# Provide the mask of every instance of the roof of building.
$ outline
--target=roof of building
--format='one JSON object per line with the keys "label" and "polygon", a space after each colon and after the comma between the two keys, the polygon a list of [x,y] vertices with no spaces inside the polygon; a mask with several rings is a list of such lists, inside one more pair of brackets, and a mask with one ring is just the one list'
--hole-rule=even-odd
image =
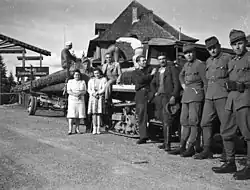
{"label": "roof of building", "polygon": [[[137,14],[139,18],[142,14],[149,12],[150,10],[145,7],[138,2],[134,0],[128,6],[115,20],[109,28],[102,34],[97,38],[94,40],[99,41],[114,41],[118,38],[124,35],[132,25],[132,8],[135,7],[137,8]],[[179,39],[179,31],[167,23],[162,19],[158,16],[153,13],[153,21],[160,27],[164,30],[165,30],[171,35],[177,39]],[[180,33],[180,37],[182,41],[187,41],[194,42],[198,41],[198,39],[194,38],[193,38],[182,33]]]}
{"label": "roof of building", "polygon": [[98,33],[98,30],[103,30],[104,31],[110,28],[112,24],[108,23],[95,23],[95,35],[99,34]]}
{"label": "roof of building", "polygon": [[52,53],[48,51],[34,46],[23,42],[18,40],[2,34],[0,34],[0,50],[3,50],[7,52],[15,52],[15,50],[21,50],[25,49],[39,53],[46,56],[50,56],[51,54]]}
{"label": "roof of building", "polygon": [[134,36],[140,40],[142,42],[152,38],[165,38],[169,39],[178,40],[167,31],[157,24],[153,19],[151,14],[153,13],[149,12],[147,13],[143,13],[141,16],[139,21],[134,23],[132,26],[125,35],[126,36]]}

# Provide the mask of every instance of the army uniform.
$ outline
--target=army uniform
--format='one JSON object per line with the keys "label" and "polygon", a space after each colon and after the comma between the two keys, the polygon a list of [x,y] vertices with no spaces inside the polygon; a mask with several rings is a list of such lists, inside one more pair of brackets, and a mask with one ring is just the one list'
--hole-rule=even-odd
{"label": "army uniform", "polygon": [[[212,139],[212,131],[213,133],[212,127],[214,119],[217,117],[219,118],[221,125],[220,129],[225,126],[225,106],[228,94],[225,83],[228,81],[228,63],[231,59],[231,55],[221,52],[215,57],[210,56],[206,62],[206,77],[208,81],[208,85],[205,97],[205,102],[202,116],[201,125],[203,134],[204,148],[203,152],[194,156],[195,159],[203,159],[212,157],[211,147]],[[205,40],[207,48],[209,48],[220,43],[216,37],[212,37]]]}
{"label": "army uniform", "polygon": [[140,140],[138,141],[138,145],[139,144],[145,143],[148,137],[147,131],[148,113],[148,101],[150,98],[150,92],[149,94],[150,89],[150,85],[152,78],[153,80],[153,75],[148,74],[148,68],[144,68],[143,70],[137,69],[134,71],[133,75],[135,87],[136,95],[135,93],[136,113],[138,117],[138,121]]}
{"label": "army uniform", "polygon": [[[182,153],[181,156],[186,157],[192,156],[195,152],[194,147],[199,130],[204,98],[204,91],[206,91],[206,87],[207,83],[205,76],[205,65],[201,60],[196,59],[192,62],[186,62],[179,75],[179,79],[181,84],[185,84],[186,88],[184,90],[181,101],[182,103],[180,122],[182,126],[181,143],[180,147],[185,147],[187,141],[187,150]],[[183,47],[183,52],[190,51],[194,51],[195,48],[194,45],[188,44]]]}
{"label": "army uniform", "polygon": [[[226,112],[227,122],[225,126],[221,132],[226,153],[227,158],[227,162],[220,167],[215,167],[211,169],[217,173],[231,173],[235,171],[234,178],[238,180],[250,179],[250,122],[250,52],[245,51],[242,55],[236,55],[229,63],[229,80],[227,86],[229,92],[227,101],[225,106]],[[242,170],[236,172],[235,158],[235,147],[234,138],[236,134],[238,128],[239,128],[247,143],[247,162],[246,167]],[[238,41],[242,39],[246,41],[245,33],[241,31],[237,30],[232,30],[230,33],[230,38],[231,44]]]}

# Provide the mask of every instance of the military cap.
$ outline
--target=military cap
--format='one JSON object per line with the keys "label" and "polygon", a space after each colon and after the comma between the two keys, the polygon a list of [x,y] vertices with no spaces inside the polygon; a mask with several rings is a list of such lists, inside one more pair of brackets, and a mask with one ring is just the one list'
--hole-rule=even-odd
{"label": "military cap", "polygon": [[237,41],[242,39],[246,39],[246,36],[244,32],[240,30],[237,30],[233,29],[232,31],[231,29],[229,36],[230,40],[230,44],[231,44]]}
{"label": "military cap", "polygon": [[187,53],[186,52],[195,50],[195,45],[192,43],[186,43],[188,44],[184,44],[183,47],[183,53]]}
{"label": "military cap", "polygon": [[166,112],[170,114],[171,115],[175,115],[180,109],[180,105],[181,104],[177,103],[173,105],[169,103],[168,102],[165,106],[165,108]]}
{"label": "military cap", "polygon": [[219,44],[219,40],[214,36],[207,38],[205,41],[206,48],[209,48],[217,44]]}

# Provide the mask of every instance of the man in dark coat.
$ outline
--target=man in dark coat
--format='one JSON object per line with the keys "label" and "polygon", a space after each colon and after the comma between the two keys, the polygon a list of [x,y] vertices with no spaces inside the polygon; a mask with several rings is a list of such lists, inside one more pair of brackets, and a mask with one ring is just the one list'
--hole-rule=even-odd
{"label": "man in dark coat", "polygon": [[138,56],[136,59],[136,63],[137,62],[139,67],[133,73],[133,79],[134,79],[136,95],[135,94],[136,109],[136,113],[138,117],[139,132],[140,138],[137,142],[137,144],[143,144],[147,142],[148,136],[147,132],[148,114],[148,102],[150,98],[149,96],[150,84],[157,69],[153,69],[149,75],[148,70],[146,63],[146,59],[142,56]]}
{"label": "man in dark coat", "polygon": [[[230,41],[232,48],[236,55],[229,63],[229,80],[226,85],[229,92],[225,107],[226,111],[227,122],[223,128],[221,132],[226,153],[227,161],[222,166],[218,167],[213,167],[212,170],[216,173],[235,173],[233,177],[237,180],[243,180],[250,179],[250,118],[250,52],[246,50],[247,43],[246,36],[244,32],[239,30],[232,30],[229,35]],[[247,143],[247,162],[245,168],[239,171],[237,169],[235,162],[235,143],[234,139],[238,128],[245,139]]]}
{"label": "man in dark coat", "polygon": [[203,110],[202,118],[201,123],[203,134],[204,147],[202,152],[194,156],[195,159],[201,159],[212,158],[213,156],[211,149],[212,139],[213,130],[212,129],[213,122],[216,117],[218,117],[220,121],[221,125],[220,130],[225,126],[225,106],[228,94],[227,90],[225,85],[228,80],[228,64],[231,58],[232,57],[228,54],[221,52],[221,47],[218,39],[214,36],[213,36],[205,40],[207,50],[211,56],[207,59],[206,64],[206,77],[208,81],[208,86],[205,97],[205,104]]}
{"label": "man in dark coat", "polygon": [[[182,98],[182,108],[181,113],[180,120],[182,127],[181,140],[179,149],[169,152],[171,154],[179,154],[183,157],[190,157],[194,155],[197,150],[197,137],[199,134],[199,127],[201,118],[204,96],[206,89],[207,85],[207,81],[205,77],[205,64],[196,58],[195,44],[188,43],[183,46],[183,52],[185,57],[187,61],[181,71],[179,75],[179,79],[182,86],[184,90]],[[185,149],[187,143],[187,149]]]}
{"label": "man in dark coat", "polygon": [[165,151],[169,151],[171,149],[170,140],[170,131],[172,128],[173,123],[175,118],[167,111],[166,106],[169,102],[171,106],[172,105],[176,104],[179,100],[181,87],[179,81],[178,75],[178,71],[173,65],[167,58],[165,54],[161,54],[158,56],[158,60],[160,64],[160,67],[158,71],[152,81],[151,84],[152,93],[154,94],[155,109],[157,110],[157,117],[162,121],[163,125],[163,129],[164,143],[160,146],[158,147],[161,149],[165,149]]}

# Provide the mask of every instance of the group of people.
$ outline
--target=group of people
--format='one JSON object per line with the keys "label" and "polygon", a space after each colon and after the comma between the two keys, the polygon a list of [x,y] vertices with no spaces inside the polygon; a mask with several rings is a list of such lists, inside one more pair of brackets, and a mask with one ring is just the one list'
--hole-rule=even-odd
{"label": "group of people", "polygon": [[[235,180],[241,180],[250,179],[250,52],[247,51],[247,41],[245,33],[239,30],[232,30],[229,35],[230,43],[235,56],[232,56],[221,51],[221,46],[218,39],[214,36],[210,37],[204,41],[210,56],[205,63],[196,58],[196,49],[195,44],[190,43],[184,44],[183,51],[186,62],[180,72],[169,60],[167,55],[159,55],[158,60],[160,64],[160,69],[149,70],[147,66],[145,57],[139,55],[136,59],[138,67],[134,74],[136,94],[135,98],[140,137],[136,144],[143,144],[147,142],[148,138],[147,130],[148,112],[147,108],[150,102],[154,101],[159,112],[163,125],[163,129],[164,143],[158,147],[163,149],[170,154],[179,155],[183,157],[194,157],[194,159],[205,159],[212,158],[213,154],[211,149],[213,133],[213,122],[217,117],[220,122],[220,131],[223,141],[225,156],[221,161],[225,163],[218,167],[213,167],[212,170],[216,173],[234,173]],[[171,147],[170,131],[173,127],[173,123],[175,119],[169,110],[170,105],[176,106],[179,100],[181,104],[180,119],[181,133],[180,144],[179,148],[172,150]],[[239,129],[247,144],[247,160],[246,165],[243,170],[238,171],[235,163],[235,138]],[[201,147],[201,134],[203,137],[203,147]],[[181,97],[180,95],[181,88],[183,92]]]}
{"label": "group of people", "polygon": [[[135,91],[136,113],[138,117],[138,122],[140,138],[136,144],[142,144],[147,143],[148,137],[147,131],[149,118],[148,109],[149,104],[153,102],[156,109],[156,114],[163,124],[163,129],[164,143],[158,147],[164,150],[170,154],[177,155],[184,157],[194,157],[194,159],[205,159],[212,158],[213,154],[211,149],[213,133],[213,122],[217,117],[220,122],[220,132],[223,142],[225,157],[220,161],[225,162],[219,167],[213,167],[212,170],[216,173],[234,173],[234,178],[238,180],[250,179],[250,71],[250,52],[247,51],[247,41],[245,33],[240,30],[231,30],[229,36],[230,43],[235,56],[230,55],[222,52],[219,40],[214,36],[210,37],[205,40],[205,44],[210,56],[205,63],[197,59],[196,54],[196,46],[192,43],[187,43],[183,45],[183,51],[186,62],[180,71],[170,60],[167,54],[160,54],[158,57],[160,68],[153,68],[148,67],[146,58],[142,55],[136,56],[136,68],[133,72],[133,79],[135,86]],[[105,103],[109,102],[112,89],[112,84],[116,83],[121,73],[121,69],[119,63],[111,62],[111,54],[105,54],[105,62],[101,69],[95,68],[93,77],[89,80],[87,89],[84,81],[79,82],[80,71],[76,70],[74,73],[74,79],[68,81],[67,90],[69,97],[68,102],[69,134],[72,134],[72,118],[85,118],[86,114],[81,107],[87,101],[83,99],[83,95],[88,91],[89,99],[87,109],[89,115],[92,115],[93,129],[93,134],[99,134],[102,121],[101,116],[105,111]],[[238,171],[235,162],[235,148],[234,139],[237,134],[238,128],[247,143],[247,162],[243,170]],[[176,149],[172,149],[171,144],[170,131],[177,119],[180,121],[180,146]],[[180,106],[180,114],[172,114],[171,109]],[[76,120],[76,132],[79,132],[79,122]],[[201,147],[201,135],[203,138],[203,147]]]}
{"label": "group of people", "polygon": [[[109,53],[106,54],[104,63],[100,69],[99,67],[93,68],[93,67],[85,69],[87,74],[89,75],[90,79],[87,81],[82,79],[82,75],[80,69],[73,69],[73,79],[71,79],[70,72],[73,63],[77,61],[77,59],[70,51],[72,48],[72,42],[66,42],[65,47],[62,51],[61,54],[62,67],[66,70],[66,80],[67,86],[66,86],[68,98],[68,106],[67,115],[69,126],[68,131],[68,135],[72,135],[74,133],[81,133],[79,129],[80,121],[82,119],[84,120],[87,128],[87,132],[91,132],[90,131],[92,127],[92,134],[100,134],[100,129],[103,124],[104,126],[104,120],[103,116],[107,111],[107,105],[112,101],[111,99],[112,85],[117,82],[118,78],[121,74],[121,69],[119,63],[112,61],[112,55]],[[73,127],[75,124],[75,129],[73,133]],[[87,60],[86,63],[90,63]]]}

